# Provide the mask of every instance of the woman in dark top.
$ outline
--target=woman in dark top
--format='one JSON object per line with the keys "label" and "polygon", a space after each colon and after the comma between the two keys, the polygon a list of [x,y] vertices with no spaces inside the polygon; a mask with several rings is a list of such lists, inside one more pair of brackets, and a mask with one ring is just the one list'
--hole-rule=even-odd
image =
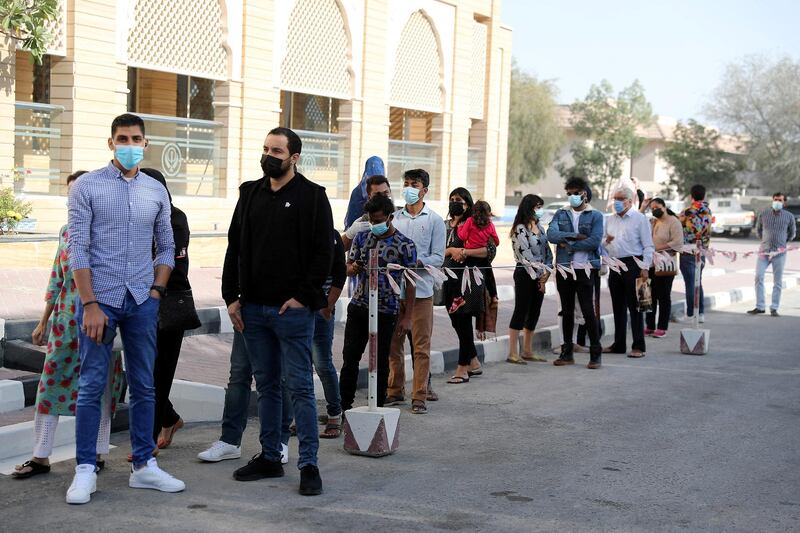
{"label": "woman in dark top", "polygon": [[[175,411],[169,399],[170,392],[175,373],[184,335],[184,330],[159,330],[157,336],[157,354],[154,369],[155,403],[154,436],[158,449],[163,449],[169,446],[176,431],[184,426],[184,422]],[[191,290],[188,275],[189,268],[188,251],[190,233],[187,218],[184,212],[174,206],[164,177],[159,170],[146,168],[141,170],[160,182],[166,188],[170,199],[171,211],[171,223],[175,244],[175,266],[172,271],[167,286],[167,292]]]}
{"label": "woman in dark top", "polygon": [[473,258],[486,259],[489,255],[487,248],[473,249],[465,249],[463,241],[459,239],[457,229],[470,217],[473,200],[467,189],[460,187],[453,190],[450,195],[449,216],[446,226],[447,230],[445,256],[443,267],[451,268],[459,279],[448,278],[443,285],[444,303],[459,340],[459,362],[455,373],[447,382],[451,384],[467,383],[470,377],[483,374],[476,352],[473,319],[484,312],[486,284],[477,285],[473,282],[464,295],[461,290],[465,266],[473,266]]}

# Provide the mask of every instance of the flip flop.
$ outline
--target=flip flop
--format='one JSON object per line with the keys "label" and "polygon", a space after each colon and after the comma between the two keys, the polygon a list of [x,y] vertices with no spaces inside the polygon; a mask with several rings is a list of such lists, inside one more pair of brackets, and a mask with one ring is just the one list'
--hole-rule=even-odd
{"label": "flip flop", "polygon": [[445,383],[452,384],[462,384],[467,383],[469,382],[469,378],[464,378],[460,376],[453,376]]}
{"label": "flip flop", "polygon": [[49,465],[44,465],[40,463],[30,460],[29,460],[20,465],[23,468],[30,468],[31,470],[27,472],[22,473],[16,471],[12,473],[12,477],[16,479],[26,479],[36,475],[48,473],[50,472],[51,468]]}
{"label": "flip flop", "polygon": [[506,362],[514,364],[523,365],[527,365],[527,362],[521,359],[516,359],[508,358],[507,357]]}
{"label": "flip flop", "polygon": [[474,377],[483,375],[483,371],[480,367],[479,369],[472,371],[474,370],[469,370],[467,373],[469,377]]}

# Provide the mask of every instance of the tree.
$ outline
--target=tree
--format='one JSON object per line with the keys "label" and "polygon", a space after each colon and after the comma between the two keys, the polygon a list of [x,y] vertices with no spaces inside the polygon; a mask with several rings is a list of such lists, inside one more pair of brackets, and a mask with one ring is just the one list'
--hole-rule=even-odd
{"label": "tree", "polygon": [[679,122],[674,131],[674,138],[660,154],[670,166],[668,188],[678,192],[681,198],[687,195],[691,187],[696,184],[704,185],[707,189],[716,190],[734,187],[737,183],[736,173],[744,168],[739,159],[726,153],[719,148],[720,134],[716,131],[706,127],[691,118],[686,125]]}
{"label": "tree", "polygon": [[578,100],[570,106],[571,117],[570,121],[576,134],[582,141],[574,143],[570,150],[574,162],[574,166],[568,166],[561,162],[556,167],[564,178],[576,172],[587,177],[592,186],[604,192],[606,198],[612,184],[621,177],[625,162],[636,157],[646,142],[639,136],[636,130],[651,125],[654,119],[651,106],[645,97],[643,87],[637,80],[614,97],[612,85],[604,79],[599,85],[593,85],[584,100]]}
{"label": "tree", "polygon": [[557,151],[563,141],[563,135],[558,122],[556,96],[557,90],[553,82],[549,80],[540,81],[536,77],[523,72],[514,60],[511,75],[507,180],[509,184],[534,182],[541,178],[554,159]]}
{"label": "tree", "polygon": [[0,33],[10,37],[13,41],[21,43],[22,48],[30,52],[35,62],[40,63],[43,56],[52,37],[51,33],[48,27],[57,18],[59,6],[59,0],[3,0],[0,4]]}
{"label": "tree", "polygon": [[774,61],[762,56],[749,56],[727,67],[722,79],[705,111],[708,116],[722,127],[744,139],[750,165],[763,186],[775,188],[791,194],[800,194],[800,63],[787,57]]}

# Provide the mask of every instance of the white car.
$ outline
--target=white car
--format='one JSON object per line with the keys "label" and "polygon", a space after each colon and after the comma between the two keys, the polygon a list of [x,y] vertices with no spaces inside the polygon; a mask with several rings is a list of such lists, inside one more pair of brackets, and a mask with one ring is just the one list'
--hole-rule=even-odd
{"label": "white car", "polygon": [[740,235],[743,237],[748,237],[753,229],[755,218],[755,213],[751,210],[743,210],[737,198],[713,198],[708,201],[712,216],[712,234],[722,235],[720,234]]}
{"label": "white car", "polygon": [[540,221],[543,226],[548,226],[552,218],[557,210],[568,206],[570,204],[566,201],[556,201],[544,206],[542,216]]}

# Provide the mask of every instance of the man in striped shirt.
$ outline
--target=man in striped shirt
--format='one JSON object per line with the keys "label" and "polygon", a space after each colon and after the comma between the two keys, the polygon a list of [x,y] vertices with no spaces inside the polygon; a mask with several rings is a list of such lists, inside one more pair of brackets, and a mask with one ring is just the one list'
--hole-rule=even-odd
{"label": "man in striped shirt", "polygon": [[765,313],[765,297],[764,278],[767,268],[772,264],[773,278],[773,287],[770,311],[771,316],[777,317],[782,287],[782,278],[786,257],[787,242],[793,240],[796,235],[796,223],[792,214],[784,210],[786,202],[786,196],[781,193],[775,193],[772,197],[772,205],[760,214],[756,226],[756,232],[761,241],[757,260],[755,284],[757,301],[756,307],[747,313],[755,315]]}

